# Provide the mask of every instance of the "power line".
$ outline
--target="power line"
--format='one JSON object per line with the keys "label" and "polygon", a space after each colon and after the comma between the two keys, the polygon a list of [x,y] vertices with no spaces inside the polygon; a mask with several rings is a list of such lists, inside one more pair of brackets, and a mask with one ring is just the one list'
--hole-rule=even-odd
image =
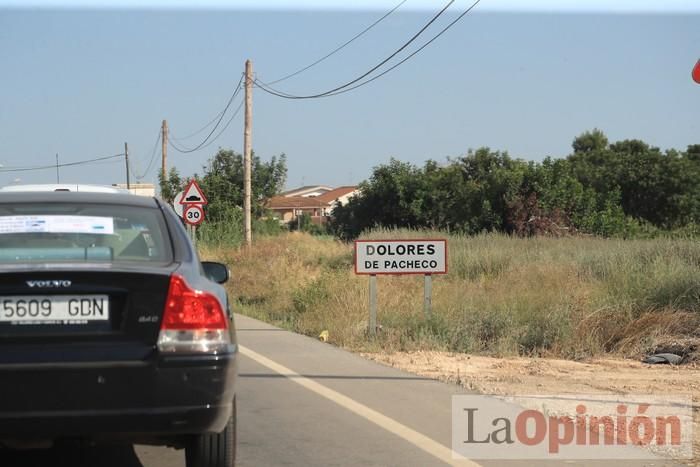
{"label": "power line", "polygon": [[[90,165],[95,166],[104,165],[117,164],[121,164],[124,162],[123,161],[115,159],[111,159],[111,160],[98,161],[90,163]],[[52,166],[55,167],[55,166],[56,165]]]}
{"label": "power line", "polygon": [[242,88],[243,76],[242,74],[241,77],[234,91],[220,115],[217,122],[209,133],[197,146],[190,148],[180,147],[173,142],[174,137],[168,139],[169,144],[177,151],[185,154],[194,152],[204,147],[209,141],[209,140],[221,123],[227,111]]}
{"label": "power line", "polygon": [[334,96],[348,92],[368,84],[390,72],[407,61],[420,52],[441,36],[455,24],[465,16],[474,8],[479,4],[481,0],[476,0],[469,8],[459,15],[456,19],[451,22],[436,35],[413,52],[392,66],[381,73],[363,82],[350,87],[325,96],[324,97]]}
{"label": "power line", "polygon": [[398,4],[360,32],[344,43],[322,57],[302,68],[294,72],[272,81],[263,84],[269,86],[284,81],[298,75],[324,61],[346,47],[372,29],[402,6],[407,0],[402,0]]}
{"label": "power line", "polygon": [[157,147],[162,135],[159,128],[158,135],[153,147],[149,162],[145,171],[140,176],[136,174],[134,170],[130,168],[130,170],[135,179],[139,180],[143,180],[151,169],[155,160],[156,156]]}
{"label": "power line", "polygon": [[424,26],[399,48],[371,69],[354,79],[344,84],[324,92],[316,94],[300,96],[301,95],[294,95],[277,90],[265,85],[265,83],[255,79],[255,84],[266,92],[279,97],[290,99],[310,99],[324,97],[328,96],[352,85],[363,79],[384,65],[405,49],[421,35],[453,4],[455,0],[450,0],[442,9],[427,22]]}
{"label": "power line", "polygon": [[[208,147],[222,135],[226,130],[240,110],[243,104],[241,103],[235,113],[231,116],[226,124],[218,134],[209,140],[221,123],[226,113],[238,92],[240,92],[243,77],[242,77],[225,108],[210,121],[198,130],[182,138],[178,138],[171,134],[168,143],[177,151],[183,153],[190,153]],[[308,65],[294,72],[273,81],[268,84],[274,84],[286,80],[303,72],[322,62],[346,47],[375,27],[402,6],[408,0],[401,0],[398,4],[375,21],[350,39],[322,57]],[[216,124],[204,140],[199,144],[192,148],[188,148],[180,143],[185,140],[197,135],[211,126],[215,121]]]}
{"label": "power line", "polygon": [[239,113],[243,106],[246,101],[241,101],[241,102],[222,129],[220,130],[218,134],[211,139],[208,143],[199,149],[204,149],[208,147],[216,141],[227,129],[230,125],[234,119]]}
{"label": "power line", "polygon": [[215,122],[220,118],[224,112],[222,111],[221,111],[211,120],[202,127],[196,131],[185,136],[180,138],[175,138],[171,136],[171,138],[177,141],[183,141],[191,138],[201,133],[211,126]]}
{"label": "power line", "polygon": [[0,172],[19,172],[41,170],[50,169],[54,169],[58,167],[66,167],[83,165],[116,158],[125,156],[125,153],[115,154],[115,155],[99,157],[85,160],[66,163],[59,164],[55,164],[43,166],[21,167],[8,167],[0,168]]}
{"label": "power line", "polygon": [[228,128],[231,124],[235,118],[240,112],[245,102],[241,101],[237,108],[226,123],[218,133],[206,144],[198,149],[204,149],[212,145]]}
{"label": "power line", "polygon": [[[225,109],[220,112],[211,120],[202,127],[197,130],[196,131],[185,136],[180,138],[176,138],[172,136],[170,137],[177,141],[183,141],[191,138],[201,133],[211,126],[215,122],[219,119],[221,119],[226,109]],[[241,84],[239,81],[239,85]]]}

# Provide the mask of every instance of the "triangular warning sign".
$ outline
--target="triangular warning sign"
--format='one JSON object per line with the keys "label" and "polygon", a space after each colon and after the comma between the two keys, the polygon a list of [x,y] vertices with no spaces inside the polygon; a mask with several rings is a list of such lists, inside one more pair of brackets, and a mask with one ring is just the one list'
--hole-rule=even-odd
{"label": "triangular warning sign", "polygon": [[179,204],[185,205],[192,204],[197,204],[206,205],[208,202],[204,194],[199,186],[193,178],[189,183],[183,192],[182,198],[180,199]]}
{"label": "triangular warning sign", "polygon": [[693,79],[696,83],[700,84],[700,60],[698,60],[693,70],[692,75]]}

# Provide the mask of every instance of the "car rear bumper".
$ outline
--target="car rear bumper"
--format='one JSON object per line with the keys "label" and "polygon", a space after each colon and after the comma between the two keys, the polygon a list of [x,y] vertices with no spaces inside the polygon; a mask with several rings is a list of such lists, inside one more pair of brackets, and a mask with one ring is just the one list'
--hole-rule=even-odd
{"label": "car rear bumper", "polygon": [[62,364],[57,366],[26,364],[15,368],[0,367],[0,438],[115,437],[126,437],[134,435],[161,436],[222,431],[230,415],[235,393],[237,354],[235,349],[230,353],[213,356],[175,356],[159,357],[150,362],[125,362]]}
{"label": "car rear bumper", "polygon": [[164,407],[149,409],[117,410],[47,411],[27,413],[21,416],[11,415],[0,419],[2,430],[0,438],[71,438],[75,437],[100,439],[111,438],[144,438],[212,432],[220,432],[224,427],[231,413],[232,403],[220,406]]}

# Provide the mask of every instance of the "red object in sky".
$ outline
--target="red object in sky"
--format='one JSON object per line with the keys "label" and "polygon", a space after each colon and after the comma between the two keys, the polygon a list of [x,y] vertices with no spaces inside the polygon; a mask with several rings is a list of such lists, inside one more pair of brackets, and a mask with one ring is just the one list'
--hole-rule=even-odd
{"label": "red object in sky", "polygon": [[692,75],[693,79],[696,83],[700,84],[700,60],[698,60],[692,72]]}

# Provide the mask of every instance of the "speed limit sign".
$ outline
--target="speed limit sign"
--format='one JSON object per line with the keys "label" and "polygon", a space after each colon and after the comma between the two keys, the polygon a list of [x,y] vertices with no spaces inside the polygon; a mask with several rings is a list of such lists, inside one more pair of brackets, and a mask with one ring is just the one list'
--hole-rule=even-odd
{"label": "speed limit sign", "polygon": [[202,206],[196,204],[192,204],[186,206],[183,213],[183,218],[186,223],[190,225],[197,225],[201,224],[204,219],[204,212]]}

